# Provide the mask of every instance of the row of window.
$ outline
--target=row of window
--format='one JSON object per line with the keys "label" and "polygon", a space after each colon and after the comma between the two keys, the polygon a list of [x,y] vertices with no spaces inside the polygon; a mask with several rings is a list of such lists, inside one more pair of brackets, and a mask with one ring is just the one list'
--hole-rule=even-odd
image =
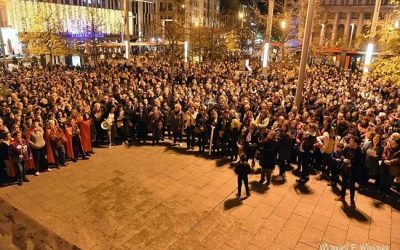
{"label": "row of window", "polygon": [[[363,14],[363,18],[364,20],[368,20],[372,19],[372,13],[370,12],[364,12],[366,13],[361,13]],[[354,19],[359,19],[360,15],[361,14],[356,13],[352,14],[351,12],[350,15],[353,20]],[[347,17],[348,13],[339,13],[339,19],[347,19]],[[329,19],[334,19],[335,17],[335,13],[329,13],[327,17]],[[385,13],[380,13],[379,16],[379,20],[384,20],[385,18]]]}
{"label": "row of window", "polygon": [[[338,6],[345,5],[375,5],[375,0],[323,0],[322,3],[322,5]],[[382,5],[388,5],[390,1],[388,0],[382,0]]]}
{"label": "row of window", "polygon": [[[173,9],[173,3],[166,3],[160,2],[159,9],[161,11],[167,11],[165,10],[172,11]],[[191,1],[190,2],[190,7],[199,7],[199,0],[193,0]],[[207,9],[207,1],[204,1],[203,4],[204,9]]]}

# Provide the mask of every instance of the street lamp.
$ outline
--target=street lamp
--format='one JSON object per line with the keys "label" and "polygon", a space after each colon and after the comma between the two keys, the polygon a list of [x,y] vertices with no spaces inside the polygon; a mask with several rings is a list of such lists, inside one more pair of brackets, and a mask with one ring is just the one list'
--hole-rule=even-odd
{"label": "street lamp", "polygon": [[264,69],[267,67],[268,59],[269,47],[269,43],[265,43],[264,46],[263,54],[263,58],[262,65]]}
{"label": "street lamp", "polygon": [[245,17],[244,12],[239,12],[239,18],[241,21],[241,27],[243,27],[244,15]]}
{"label": "street lamp", "polygon": [[373,51],[374,45],[373,43],[369,43],[367,47],[367,49],[365,59],[365,64],[364,66],[363,73],[368,73],[369,70],[369,66],[371,62],[372,58]]}
{"label": "street lamp", "polygon": [[355,27],[355,25],[353,22],[351,25],[351,32],[348,46],[350,49],[352,45],[353,36]]}
{"label": "street lamp", "polygon": [[400,29],[400,18],[398,19],[397,19],[394,26],[396,29]]}
{"label": "street lamp", "polygon": [[184,59],[185,67],[188,62],[188,41],[185,41],[184,44]]}
{"label": "street lamp", "polygon": [[280,24],[282,30],[286,29],[287,25],[287,24],[286,20],[282,20]]}

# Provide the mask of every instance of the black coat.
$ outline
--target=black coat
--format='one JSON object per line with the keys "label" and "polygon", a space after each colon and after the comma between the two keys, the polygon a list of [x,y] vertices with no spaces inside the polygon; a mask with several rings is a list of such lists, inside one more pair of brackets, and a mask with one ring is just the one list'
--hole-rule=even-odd
{"label": "black coat", "polygon": [[284,160],[289,161],[291,158],[293,153],[295,141],[286,133],[287,134],[283,134],[280,139],[278,145],[278,152],[279,156],[278,157],[280,160]]}
{"label": "black coat", "polygon": [[262,146],[260,152],[260,164],[262,168],[272,169],[274,168],[276,164],[277,152],[277,143],[274,141],[265,141],[267,142],[262,142]]}
{"label": "black coat", "polygon": [[350,148],[346,148],[343,152],[343,156],[347,159],[351,161],[350,162],[349,164],[344,164],[344,166],[342,169],[343,172],[351,174],[353,176],[357,176],[359,172],[362,168],[363,164],[363,155],[360,148],[354,149]]}
{"label": "black coat", "polygon": [[236,164],[235,168],[235,172],[239,177],[244,178],[242,177],[247,177],[247,175],[251,173],[251,169],[249,164],[246,162],[240,162]]}

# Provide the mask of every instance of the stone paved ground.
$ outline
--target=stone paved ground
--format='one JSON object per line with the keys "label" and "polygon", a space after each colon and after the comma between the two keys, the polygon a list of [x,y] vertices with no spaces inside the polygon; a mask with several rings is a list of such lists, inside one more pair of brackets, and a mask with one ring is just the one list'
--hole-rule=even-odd
{"label": "stone paved ground", "polygon": [[400,212],[390,206],[362,195],[356,195],[358,208],[355,212],[342,206],[325,182],[312,178],[307,188],[296,186],[293,175],[288,173],[288,182],[282,185],[276,183],[267,189],[257,185],[258,175],[251,176],[252,196],[245,200],[236,200],[236,177],[228,162],[209,159],[169,147],[134,146],[128,149],[120,146],[109,149],[98,149],[96,154],[88,161],[80,161],[63,169],[43,174],[39,177],[30,177],[31,181],[22,187],[12,186],[0,189],[0,249],[200,249],[317,249],[322,244],[344,245],[348,243],[367,243],[371,245],[388,246],[392,249],[400,249]]}

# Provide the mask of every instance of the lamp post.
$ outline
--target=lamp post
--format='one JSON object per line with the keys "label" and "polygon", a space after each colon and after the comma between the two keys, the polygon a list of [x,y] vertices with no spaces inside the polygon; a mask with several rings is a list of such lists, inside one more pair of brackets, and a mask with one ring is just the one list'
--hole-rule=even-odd
{"label": "lamp post", "polygon": [[369,42],[367,46],[367,50],[365,58],[363,73],[362,81],[365,81],[366,77],[367,72],[368,74],[370,64],[371,62],[372,56],[374,49],[374,40],[376,33],[377,22],[378,22],[381,4],[382,0],[376,0],[371,24],[371,28],[370,33]]}
{"label": "lamp post", "polygon": [[302,47],[301,57],[299,73],[298,81],[296,89],[295,100],[295,105],[299,111],[301,105],[303,94],[304,82],[306,74],[306,67],[308,58],[309,48],[311,40],[312,26],[312,22],[314,11],[315,0],[309,0],[308,3],[307,13],[304,33]]}
{"label": "lamp post", "polygon": [[241,28],[243,28],[244,14],[244,12],[239,12],[239,18],[241,21]]}
{"label": "lamp post", "polygon": [[7,68],[7,63],[5,47],[3,38],[1,29],[2,25],[2,20],[1,11],[0,14],[0,44],[3,56],[3,66],[5,71]]}
{"label": "lamp post", "polygon": [[351,32],[349,41],[348,48],[351,48],[352,46],[352,42],[354,33],[355,25],[353,22],[351,25]]}
{"label": "lamp post", "polygon": [[285,33],[287,25],[287,21],[286,20],[282,20],[280,23],[280,24],[282,31],[282,61],[283,63],[283,59],[285,54],[285,43],[286,35]]}
{"label": "lamp post", "polygon": [[125,55],[126,59],[129,59],[130,53],[130,43],[129,24],[129,4],[130,0],[125,0],[123,1],[124,19],[124,24],[125,42],[124,40],[125,46]]}
{"label": "lamp post", "polygon": [[[268,12],[268,16],[266,28],[266,35],[264,48],[269,48],[270,46],[271,35],[272,29],[273,16],[274,4],[275,0],[269,0]],[[263,55],[263,60],[266,60],[266,62],[263,61],[263,70],[264,74],[268,65],[268,59],[269,49],[264,49],[264,53],[267,53],[267,55]]]}

